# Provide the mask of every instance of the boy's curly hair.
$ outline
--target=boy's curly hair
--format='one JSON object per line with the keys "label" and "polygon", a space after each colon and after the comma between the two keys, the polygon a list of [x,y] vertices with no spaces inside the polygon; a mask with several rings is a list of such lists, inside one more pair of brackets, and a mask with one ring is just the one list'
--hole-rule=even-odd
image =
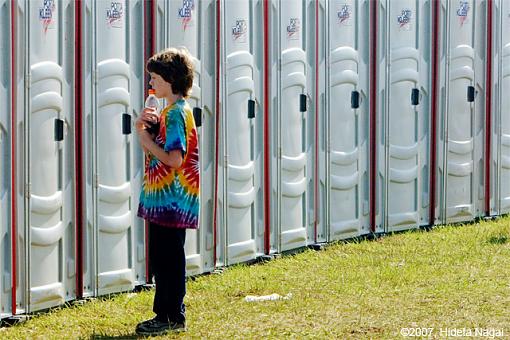
{"label": "boy's curly hair", "polygon": [[147,71],[158,74],[167,82],[171,84],[173,93],[182,95],[187,98],[191,92],[193,82],[194,68],[192,57],[186,49],[169,48],[159,52],[151,57],[148,61],[146,67]]}

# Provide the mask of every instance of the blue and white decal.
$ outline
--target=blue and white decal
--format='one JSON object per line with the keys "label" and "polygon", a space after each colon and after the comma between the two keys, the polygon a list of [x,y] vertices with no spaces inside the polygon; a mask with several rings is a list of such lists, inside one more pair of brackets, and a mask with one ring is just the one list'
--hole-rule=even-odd
{"label": "blue and white decal", "polygon": [[111,2],[110,8],[106,10],[107,23],[109,27],[116,28],[122,28],[122,22],[124,13],[123,10],[123,4],[120,2]]}

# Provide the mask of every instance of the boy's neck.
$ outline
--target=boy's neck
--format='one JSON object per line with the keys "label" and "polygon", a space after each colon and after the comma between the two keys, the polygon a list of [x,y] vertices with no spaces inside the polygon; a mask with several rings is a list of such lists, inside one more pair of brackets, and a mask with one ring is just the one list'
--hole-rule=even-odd
{"label": "boy's neck", "polygon": [[169,95],[164,99],[166,99],[168,104],[171,105],[173,104],[180,99],[181,99],[184,97],[180,94],[173,94],[173,93]]}

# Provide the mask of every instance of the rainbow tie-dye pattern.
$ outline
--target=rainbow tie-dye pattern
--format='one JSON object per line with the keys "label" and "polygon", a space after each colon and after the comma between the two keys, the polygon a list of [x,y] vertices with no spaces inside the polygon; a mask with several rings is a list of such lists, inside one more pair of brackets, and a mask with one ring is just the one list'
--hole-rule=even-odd
{"label": "rainbow tie-dye pattern", "polygon": [[198,228],[199,212],[199,161],[198,136],[192,112],[187,102],[183,99],[179,99],[173,104],[165,108],[161,113],[159,121],[160,125],[159,132],[154,141],[167,152],[173,150],[181,150],[184,156],[183,163],[180,169],[173,169],[163,163],[152,154],[146,154],[145,159],[145,171],[138,211],[138,216],[156,224],[177,228]]}

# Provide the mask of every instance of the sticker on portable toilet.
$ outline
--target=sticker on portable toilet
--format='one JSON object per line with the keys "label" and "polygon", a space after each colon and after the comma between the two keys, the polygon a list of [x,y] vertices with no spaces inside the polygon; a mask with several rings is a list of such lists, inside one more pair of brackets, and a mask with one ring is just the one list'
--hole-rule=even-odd
{"label": "sticker on portable toilet", "polygon": [[301,26],[300,19],[298,18],[290,18],[290,20],[289,24],[286,29],[287,33],[287,38],[290,40],[299,40],[300,36]]}
{"label": "sticker on portable toilet", "polygon": [[107,25],[112,28],[122,28],[123,26],[123,15],[124,17],[123,8],[123,4],[120,2],[111,2],[111,4],[110,8],[106,10],[106,13]]}
{"label": "sticker on portable toilet", "polygon": [[185,32],[187,28],[192,26],[193,22],[192,20],[193,18],[193,10],[195,9],[194,4],[194,0],[183,0],[183,2],[182,7],[178,9],[178,16],[182,21],[182,28]]}
{"label": "sticker on portable toilet", "polygon": [[39,9],[39,19],[42,24],[44,33],[46,33],[48,29],[54,29],[54,25],[55,21],[54,13],[56,13],[56,5],[54,0],[43,0],[42,4],[44,4]]}
{"label": "sticker on portable toilet", "polygon": [[401,14],[397,16],[397,21],[399,26],[399,30],[410,31],[412,27],[411,28],[412,16],[412,11],[409,9],[402,9]]}
{"label": "sticker on portable toilet", "polygon": [[246,19],[237,19],[234,26],[232,28],[232,38],[234,42],[239,43],[246,43],[247,39],[247,34],[248,28]]}
{"label": "sticker on portable toilet", "polygon": [[351,17],[352,11],[350,6],[346,4],[345,4],[338,10],[337,11],[337,21],[339,25],[344,26],[351,26]]}
{"label": "sticker on portable toilet", "polygon": [[461,27],[465,24],[468,18],[468,14],[470,9],[469,3],[465,1],[461,1],[457,10],[456,13],[459,18],[459,22]]}

